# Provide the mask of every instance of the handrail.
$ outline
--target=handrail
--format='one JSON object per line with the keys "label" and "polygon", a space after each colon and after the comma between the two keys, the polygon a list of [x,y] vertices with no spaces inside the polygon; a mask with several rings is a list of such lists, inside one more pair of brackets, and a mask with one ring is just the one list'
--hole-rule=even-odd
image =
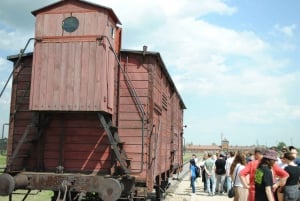
{"label": "handrail", "polygon": [[[3,141],[1,141],[4,145],[4,140],[3,142],[4,138],[4,134],[5,126],[9,126],[9,123],[4,123],[2,126],[2,136],[1,140]],[[4,155],[3,152],[5,150],[1,150],[1,155]]]}
{"label": "handrail", "polygon": [[30,38],[27,42],[24,48],[25,49],[21,49],[19,55],[18,54],[18,59],[16,63],[14,65],[13,69],[8,78],[3,88],[0,93],[0,98],[1,98],[11,78],[15,69],[19,64],[25,52],[25,51],[27,48],[31,40],[38,40],[35,38]]}

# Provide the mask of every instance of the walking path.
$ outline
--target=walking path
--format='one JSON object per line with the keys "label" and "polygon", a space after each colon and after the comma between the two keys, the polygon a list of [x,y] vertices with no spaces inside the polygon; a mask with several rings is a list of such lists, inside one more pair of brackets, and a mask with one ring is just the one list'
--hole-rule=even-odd
{"label": "walking path", "polygon": [[231,201],[234,199],[232,198],[228,198],[227,193],[221,194],[222,195],[217,194],[214,196],[208,196],[208,193],[204,192],[203,181],[202,183],[202,178],[198,178],[195,183],[196,185],[196,192],[193,196],[191,193],[192,191],[190,185],[190,179],[186,169],[189,167],[185,167],[182,173],[178,177],[178,181],[171,181],[171,186],[170,188],[167,192],[166,201]]}

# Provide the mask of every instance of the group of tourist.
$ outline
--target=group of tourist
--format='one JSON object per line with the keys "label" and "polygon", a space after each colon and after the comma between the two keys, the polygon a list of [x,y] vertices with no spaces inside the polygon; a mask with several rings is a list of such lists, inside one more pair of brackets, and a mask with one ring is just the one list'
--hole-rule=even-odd
{"label": "group of tourist", "polygon": [[226,193],[233,190],[234,194],[233,201],[300,201],[300,158],[297,157],[298,153],[296,148],[292,146],[284,147],[278,151],[274,148],[266,149],[262,147],[258,147],[254,150],[254,154],[250,157],[241,151],[225,153],[221,152],[217,154],[213,154],[210,152],[206,153],[201,161],[197,159],[195,153],[190,161],[191,182],[192,193],[195,193],[196,169],[195,167],[200,166],[202,173],[202,181],[204,185],[204,191],[208,193],[209,196]]}

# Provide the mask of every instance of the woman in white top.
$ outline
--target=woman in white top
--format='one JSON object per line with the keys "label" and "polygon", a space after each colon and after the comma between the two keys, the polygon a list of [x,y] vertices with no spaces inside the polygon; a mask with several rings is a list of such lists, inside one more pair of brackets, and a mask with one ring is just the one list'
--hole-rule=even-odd
{"label": "woman in white top", "polygon": [[243,186],[241,182],[240,177],[238,176],[240,171],[245,168],[246,162],[246,158],[245,154],[244,154],[239,151],[238,151],[234,159],[230,169],[230,176],[231,176],[235,194],[234,199],[233,201],[247,201],[248,199],[248,189],[243,188]]}

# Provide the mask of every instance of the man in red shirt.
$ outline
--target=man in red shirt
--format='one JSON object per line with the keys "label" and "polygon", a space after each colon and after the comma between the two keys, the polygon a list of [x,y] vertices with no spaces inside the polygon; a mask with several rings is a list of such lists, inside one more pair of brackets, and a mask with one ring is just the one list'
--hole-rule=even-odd
{"label": "man in red shirt", "polygon": [[[240,171],[239,175],[241,179],[241,181],[244,187],[245,188],[249,189],[249,192],[248,201],[255,201],[255,172],[257,168],[260,161],[263,157],[265,150],[261,148],[256,148],[255,151],[255,160],[248,163],[245,167],[245,168]],[[282,186],[285,184],[286,180],[289,177],[288,173],[281,168],[276,164],[274,164],[272,168],[272,170],[274,181],[273,190],[274,190],[280,186]],[[250,177],[250,184],[247,183],[246,176],[249,175]],[[275,183],[275,182],[278,177],[279,179],[277,183]]]}

